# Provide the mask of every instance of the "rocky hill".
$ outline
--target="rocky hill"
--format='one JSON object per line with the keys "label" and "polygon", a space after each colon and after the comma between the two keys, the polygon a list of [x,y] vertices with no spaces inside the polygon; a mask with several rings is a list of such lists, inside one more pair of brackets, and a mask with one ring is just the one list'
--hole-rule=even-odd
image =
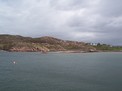
{"label": "rocky hill", "polygon": [[79,52],[83,51],[81,52],[92,52],[97,50],[92,46],[85,44],[87,43],[82,42],[72,41],[68,41],[55,38],[47,36],[38,38],[25,37],[17,35],[0,35],[0,50],[10,51],[14,52],[12,51],[19,52],[45,52],[43,53],[48,52],[54,51],[52,52],[61,51],[66,51]]}

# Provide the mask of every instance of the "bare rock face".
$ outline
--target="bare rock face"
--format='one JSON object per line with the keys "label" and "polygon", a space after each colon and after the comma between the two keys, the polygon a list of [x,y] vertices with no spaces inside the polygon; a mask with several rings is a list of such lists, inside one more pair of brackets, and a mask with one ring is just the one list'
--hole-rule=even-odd
{"label": "bare rock face", "polygon": [[43,48],[36,48],[24,47],[18,47],[20,48],[16,47],[12,47],[14,48],[10,49],[10,51],[15,52],[48,52],[50,50],[46,48],[47,49]]}
{"label": "bare rock face", "polygon": [[9,50],[11,51],[22,52],[48,52],[49,50],[49,49],[43,46],[38,45],[40,44],[31,43],[33,44],[27,43],[19,43],[17,44]]}
{"label": "bare rock face", "polygon": [[94,48],[90,49],[89,48],[89,52],[96,52],[98,51]]}
{"label": "bare rock face", "polygon": [[11,49],[10,50],[10,51],[14,52],[12,51],[21,52],[28,52],[37,51],[32,48],[26,47],[18,47],[20,48],[16,47],[14,47]]}

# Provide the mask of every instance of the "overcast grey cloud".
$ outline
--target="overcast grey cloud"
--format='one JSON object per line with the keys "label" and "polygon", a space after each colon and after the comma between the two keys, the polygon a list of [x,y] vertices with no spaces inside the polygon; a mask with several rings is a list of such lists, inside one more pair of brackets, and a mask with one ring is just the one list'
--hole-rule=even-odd
{"label": "overcast grey cloud", "polygon": [[122,5],[121,6],[122,1],[120,0],[0,0],[0,34],[14,34],[19,35],[36,37],[43,36],[52,36],[57,37],[62,39],[75,40],[89,42],[98,42],[111,44],[118,45],[122,45],[122,11],[121,13]]}

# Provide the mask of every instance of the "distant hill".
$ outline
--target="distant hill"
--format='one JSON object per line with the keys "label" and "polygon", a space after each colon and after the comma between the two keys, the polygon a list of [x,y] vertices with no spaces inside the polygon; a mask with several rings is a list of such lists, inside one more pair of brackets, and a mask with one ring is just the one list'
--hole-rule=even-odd
{"label": "distant hill", "polygon": [[81,51],[84,52],[90,52],[97,51],[95,50],[97,49],[92,46],[88,45],[84,42],[71,41],[63,40],[48,36],[46,36],[38,38],[25,37],[17,35],[0,35],[0,50],[10,51],[21,52],[50,52],[54,51],[52,52],[61,51],[66,51],[81,52]]}

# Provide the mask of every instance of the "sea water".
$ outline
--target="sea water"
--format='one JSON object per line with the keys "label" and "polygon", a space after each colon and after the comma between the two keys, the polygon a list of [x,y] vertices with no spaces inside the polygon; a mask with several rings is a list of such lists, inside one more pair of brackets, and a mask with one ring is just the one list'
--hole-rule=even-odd
{"label": "sea water", "polygon": [[37,52],[0,52],[0,91],[122,91],[122,53],[117,52],[109,53],[110,52],[102,53],[52,53],[44,54]]}

